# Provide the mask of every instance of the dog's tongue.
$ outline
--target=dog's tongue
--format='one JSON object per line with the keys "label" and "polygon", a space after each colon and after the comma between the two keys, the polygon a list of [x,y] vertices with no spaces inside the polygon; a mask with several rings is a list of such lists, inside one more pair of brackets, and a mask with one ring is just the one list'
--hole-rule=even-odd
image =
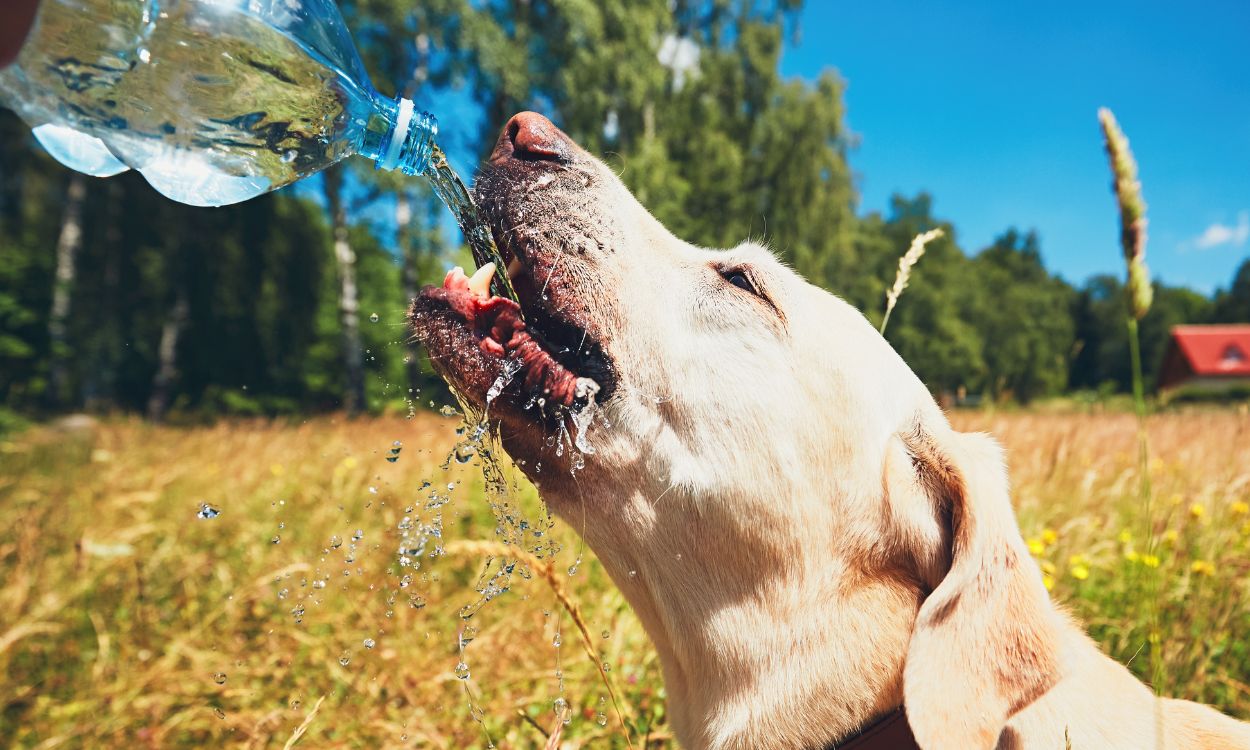
{"label": "dog's tongue", "polygon": [[447,296],[448,303],[472,327],[484,334],[478,345],[484,353],[501,358],[510,358],[521,362],[524,388],[538,392],[549,402],[572,407],[578,394],[578,378],[552,357],[534,338],[526,328],[519,305],[508,298],[489,295],[489,286],[495,270],[494,263],[487,263],[468,278],[461,267],[454,267],[446,276],[442,287],[452,293]]}

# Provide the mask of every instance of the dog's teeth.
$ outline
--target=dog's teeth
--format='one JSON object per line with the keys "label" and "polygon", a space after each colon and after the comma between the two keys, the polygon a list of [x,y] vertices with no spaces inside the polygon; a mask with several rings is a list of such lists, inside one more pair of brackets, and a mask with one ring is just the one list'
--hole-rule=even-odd
{"label": "dog's teeth", "polygon": [[495,272],[496,266],[493,262],[485,265],[479,268],[468,281],[468,287],[470,291],[479,296],[489,296],[489,289],[491,280]]}
{"label": "dog's teeth", "polygon": [[461,267],[457,266],[449,270],[446,275],[444,281],[444,287],[451,290],[462,290],[466,288],[468,280]]}
{"label": "dog's teeth", "polygon": [[518,258],[514,257],[510,261],[507,268],[507,272],[510,279],[515,280],[524,270]]}

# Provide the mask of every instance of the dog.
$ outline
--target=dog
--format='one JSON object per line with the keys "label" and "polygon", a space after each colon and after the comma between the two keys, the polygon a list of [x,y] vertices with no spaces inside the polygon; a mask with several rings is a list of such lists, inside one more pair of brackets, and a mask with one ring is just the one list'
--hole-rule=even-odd
{"label": "dog", "polygon": [[660,656],[673,731],[684,748],[834,749],[904,709],[911,742],[923,750],[1001,750],[1250,748],[1250,727],[1203,705],[1158,697],[1105,654],[1049,598],[1015,523],[1001,449],[986,435],[956,433],[919,379],[857,310],[791,271],[757,243],[710,251],[676,239],[635,200],[614,173],[539,114],[522,112],[509,121],[474,187],[521,303],[489,294],[492,265],[467,278],[458,268],[414,300],[409,319],[438,372],[497,427],[501,443],[554,511],[577,527],[640,618]]}

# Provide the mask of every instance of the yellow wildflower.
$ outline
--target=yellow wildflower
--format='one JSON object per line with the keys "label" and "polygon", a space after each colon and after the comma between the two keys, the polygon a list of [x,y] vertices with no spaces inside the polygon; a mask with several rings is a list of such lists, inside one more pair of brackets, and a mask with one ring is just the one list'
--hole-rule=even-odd
{"label": "yellow wildflower", "polygon": [[1124,554],[1125,559],[1130,562],[1137,562],[1141,559],[1139,553],[1131,549],[1127,549]]}
{"label": "yellow wildflower", "polygon": [[1132,540],[1132,533],[1127,529],[1125,529],[1120,532],[1118,536],[1118,540],[1123,544],[1129,544]]}
{"label": "yellow wildflower", "polygon": [[1048,591],[1052,590],[1055,584],[1055,580],[1053,576],[1049,574],[1044,574],[1042,578],[1043,583],[1045,587]]}
{"label": "yellow wildflower", "polygon": [[1250,503],[1243,501],[1236,501],[1231,504],[1230,509],[1230,513],[1234,516],[1242,516],[1250,514]]}
{"label": "yellow wildflower", "polygon": [[1041,540],[1037,538],[1030,538],[1027,542],[1028,549],[1032,555],[1039,556],[1043,554],[1045,550],[1045,546]]}
{"label": "yellow wildflower", "polygon": [[1082,563],[1071,565],[1070,572],[1073,578],[1081,581],[1085,580],[1089,577],[1090,573],[1088,566]]}
{"label": "yellow wildflower", "polygon": [[1167,529],[1162,536],[1163,543],[1173,547],[1176,543],[1178,538],[1178,532],[1174,529]]}
{"label": "yellow wildflower", "polygon": [[1040,564],[1040,568],[1044,573],[1053,575],[1056,571],[1056,566],[1052,561],[1048,560],[1043,560]]}
{"label": "yellow wildflower", "polygon": [[1189,506],[1189,515],[1196,520],[1201,518],[1205,512],[1205,507],[1198,503],[1194,503]]}
{"label": "yellow wildflower", "polygon": [[1158,556],[1151,554],[1144,554],[1141,559],[1142,564],[1150,568],[1158,568],[1160,564]]}
{"label": "yellow wildflower", "polygon": [[1044,544],[1049,545],[1054,545],[1057,541],[1057,534],[1053,529],[1045,528],[1041,534],[1041,539]]}
{"label": "yellow wildflower", "polygon": [[1190,567],[1191,572],[1197,575],[1209,576],[1215,574],[1215,568],[1212,563],[1204,560],[1195,560]]}

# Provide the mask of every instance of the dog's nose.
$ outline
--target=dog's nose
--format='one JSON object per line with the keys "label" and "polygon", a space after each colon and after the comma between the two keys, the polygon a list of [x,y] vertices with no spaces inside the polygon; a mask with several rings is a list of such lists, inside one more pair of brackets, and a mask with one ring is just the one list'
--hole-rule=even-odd
{"label": "dog's nose", "polygon": [[571,139],[561,131],[545,117],[535,112],[522,112],[512,117],[503,129],[490,159],[493,164],[511,158],[533,161],[545,161],[566,162],[570,160],[572,143]]}

